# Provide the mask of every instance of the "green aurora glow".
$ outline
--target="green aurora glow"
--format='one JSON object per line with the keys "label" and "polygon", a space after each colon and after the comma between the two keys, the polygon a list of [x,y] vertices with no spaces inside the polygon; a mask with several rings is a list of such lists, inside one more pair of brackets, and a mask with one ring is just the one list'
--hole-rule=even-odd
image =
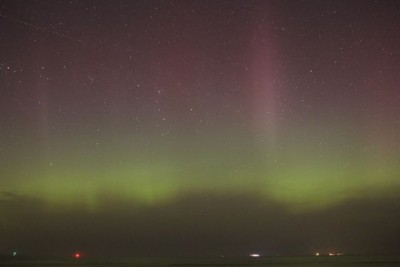
{"label": "green aurora glow", "polygon": [[[133,143],[126,139],[115,140],[104,137],[102,141],[88,142],[89,138],[81,138],[81,141],[56,140],[54,147],[58,147],[58,151],[44,152],[34,160],[24,163],[9,161],[5,175],[16,177],[2,184],[5,191],[43,199],[50,204],[81,205],[92,212],[101,207],[102,198],[106,195],[135,202],[153,205],[161,204],[173,200],[183,194],[197,193],[234,194],[246,192],[283,203],[289,208],[297,211],[326,208],[349,199],[371,196],[397,190],[400,168],[393,159],[396,155],[383,156],[374,151],[366,156],[357,145],[348,145],[351,141],[338,139],[338,134],[334,133],[330,138],[314,133],[314,137],[302,137],[295,131],[281,138],[282,145],[277,145],[273,149],[266,143],[250,134],[235,136],[232,131],[219,130],[226,135],[221,136],[216,133],[212,136],[171,136],[161,139],[156,136],[135,137],[134,140],[143,140],[142,144]],[[82,149],[82,142],[91,143]],[[324,144],[314,142],[321,139],[325,140]],[[288,141],[296,139],[295,144]],[[31,153],[25,151],[19,154]]]}
{"label": "green aurora glow", "polygon": [[312,254],[334,248],[352,253],[399,253],[400,177],[400,30],[399,1],[282,0],[260,1],[256,0],[114,1],[96,0],[74,1],[23,1],[3,0],[0,7],[0,254],[19,249],[31,254],[47,252],[62,256],[81,249],[96,255],[152,256],[191,255],[248,255],[254,252],[276,255]]}

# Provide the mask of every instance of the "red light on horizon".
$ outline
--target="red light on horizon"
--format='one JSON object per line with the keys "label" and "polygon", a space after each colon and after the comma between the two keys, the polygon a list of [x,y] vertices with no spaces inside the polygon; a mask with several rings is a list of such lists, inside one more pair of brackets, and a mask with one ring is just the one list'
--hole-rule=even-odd
{"label": "red light on horizon", "polygon": [[77,259],[81,258],[81,254],[79,253],[75,253],[74,256],[75,259]]}

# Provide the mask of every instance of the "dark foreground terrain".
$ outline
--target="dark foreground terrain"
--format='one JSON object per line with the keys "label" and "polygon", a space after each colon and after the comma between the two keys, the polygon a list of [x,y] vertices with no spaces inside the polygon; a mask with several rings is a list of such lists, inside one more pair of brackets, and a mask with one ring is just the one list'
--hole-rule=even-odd
{"label": "dark foreground terrain", "polygon": [[345,267],[391,267],[400,266],[400,257],[345,256],[337,256],[333,257],[323,256],[315,257],[276,257],[246,258],[190,258],[168,259],[109,259],[111,260],[81,259],[49,260],[12,258],[6,257],[0,258],[0,266],[13,266],[36,267],[44,266],[49,267],[85,266],[90,267],[99,267],[103,266],[118,267],[207,267],[260,267],[262,266],[271,267],[275,266],[280,267]]}

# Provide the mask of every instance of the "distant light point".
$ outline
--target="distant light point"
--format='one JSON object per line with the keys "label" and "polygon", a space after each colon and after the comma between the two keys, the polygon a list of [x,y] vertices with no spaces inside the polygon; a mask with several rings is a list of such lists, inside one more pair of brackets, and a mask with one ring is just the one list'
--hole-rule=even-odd
{"label": "distant light point", "polygon": [[317,253],[316,251],[315,256],[319,256],[320,255],[318,251]]}
{"label": "distant light point", "polygon": [[252,253],[254,254],[250,254],[250,257],[256,257],[254,258],[260,257],[260,254],[256,253]]}
{"label": "distant light point", "polygon": [[74,256],[75,259],[80,259],[81,258],[81,254],[79,253],[75,253]]}

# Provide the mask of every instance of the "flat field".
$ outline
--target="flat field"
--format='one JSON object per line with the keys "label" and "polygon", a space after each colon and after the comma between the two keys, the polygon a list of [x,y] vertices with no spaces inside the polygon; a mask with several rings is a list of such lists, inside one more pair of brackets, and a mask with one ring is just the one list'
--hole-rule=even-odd
{"label": "flat field", "polygon": [[45,260],[37,259],[33,260],[19,259],[0,259],[0,266],[31,267],[62,267],[75,266],[98,267],[103,267],[107,266],[112,267],[232,267],[300,267],[391,267],[400,266],[400,257],[352,256],[329,257],[325,256],[317,257],[262,257],[254,259],[250,258],[178,258],[168,259],[164,258],[146,259],[84,259],[73,260],[71,259],[59,260]]}

